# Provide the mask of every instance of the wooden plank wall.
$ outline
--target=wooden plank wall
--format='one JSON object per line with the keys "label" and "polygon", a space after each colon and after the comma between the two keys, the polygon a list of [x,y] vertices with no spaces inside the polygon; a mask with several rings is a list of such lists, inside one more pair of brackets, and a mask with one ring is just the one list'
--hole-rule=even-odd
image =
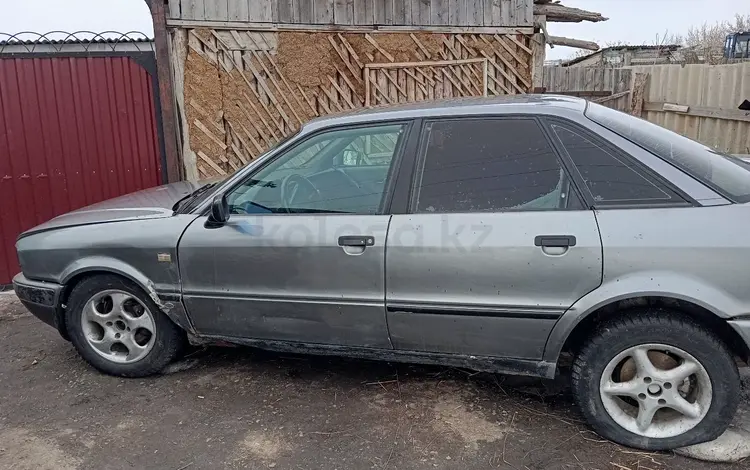
{"label": "wooden plank wall", "polygon": [[174,53],[175,89],[179,116],[183,119],[182,145],[187,175],[194,178],[231,173],[264,152],[312,118],[364,107],[457,97],[527,93],[532,88],[531,69],[532,56],[531,36],[520,34],[476,34],[376,32],[267,32],[202,28],[188,29],[178,28],[172,39],[172,50],[186,53],[184,60]]}
{"label": "wooden plank wall", "polygon": [[370,25],[418,26],[523,27],[533,26],[533,0],[169,0],[169,18],[175,20],[196,20],[201,21],[294,24]]}
{"label": "wooden plank wall", "polygon": [[[543,76],[543,86],[548,94],[561,93],[572,94],[599,102],[604,105],[622,111],[628,111],[630,106],[630,90],[633,72],[629,69],[600,67],[571,67],[545,66]],[[604,94],[610,95],[612,99],[607,98]]]}
{"label": "wooden plank wall", "polygon": [[609,91],[614,94],[628,90],[630,86],[632,71],[628,69],[596,67],[572,67],[544,66],[543,86],[547,93],[584,91],[599,92]]}

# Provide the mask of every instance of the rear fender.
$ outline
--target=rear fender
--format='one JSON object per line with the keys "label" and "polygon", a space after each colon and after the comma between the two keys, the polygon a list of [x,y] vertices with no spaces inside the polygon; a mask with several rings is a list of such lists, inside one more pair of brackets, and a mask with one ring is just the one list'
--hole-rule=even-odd
{"label": "rear fender", "polygon": [[723,319],[747,315],[750,309],[724,291],[701,280],[688,276],[670,272],[651,271],[633,274],[605,281],[600,287],[581,298],[565,312],[555,325],[548,338],[545,348],[544,361],[556,363],[566,340],[580,322],[593,313],[603,307],[619,301],[641,297],[665,297],[689,302],[702,307]]}

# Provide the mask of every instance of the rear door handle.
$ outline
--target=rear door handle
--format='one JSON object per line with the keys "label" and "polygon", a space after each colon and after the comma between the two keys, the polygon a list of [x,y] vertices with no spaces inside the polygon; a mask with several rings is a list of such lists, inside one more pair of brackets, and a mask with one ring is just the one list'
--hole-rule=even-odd
{"label": "rear door handle", "polygon": [[348,246],[351,247],[363,247],[374,246],[375,240],[373,236],[363,236],[358,235],[354,236],[340,236],[338,239],[338,245],[342,247]]}
{"label": "rear door handle", "polygon": [[540,235],[536,236],[534,240],[535,246],[542,247],[572,247],[576,245],[576,237],[571,235]]}

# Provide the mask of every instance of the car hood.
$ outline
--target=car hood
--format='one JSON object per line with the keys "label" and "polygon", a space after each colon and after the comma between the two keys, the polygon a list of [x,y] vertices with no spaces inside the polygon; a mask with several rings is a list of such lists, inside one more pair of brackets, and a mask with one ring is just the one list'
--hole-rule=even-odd
{"label": "car hood", "polygon": [[174,214],[172,208],[176,202],[207,183],[215,182],[213,178],[196,182],[183,181],[143,190],[101,202],[72,211],[56,217],[23,233],[19,238],[42,231],[73,226],[147,218],[169,217]]}

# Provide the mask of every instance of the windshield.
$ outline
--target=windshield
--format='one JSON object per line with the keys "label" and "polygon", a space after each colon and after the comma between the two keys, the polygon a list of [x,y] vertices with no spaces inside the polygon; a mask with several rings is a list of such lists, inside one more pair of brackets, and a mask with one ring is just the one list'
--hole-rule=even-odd
{"label": "windshield", "polygon": [[[228,179],[233,176],[236,172],[226,176],[215,176],[202,181],[205,184],[189,195],[178,201],[173,207],[174,211],[180,213],[188,213],[197,207],[205,200],[212,197],[218,188]],[[250,164],[260,159],[264,158],[270,153],[283,145],[298,135],[301,131],[299,130],[281,139],[264,153],[254,159]],[[246,165],[236,171],[241,171]]]}
{"label": "windshield", "polygon": [[194,191],[176,202],[172,208],[176,213],[187,213],[195,207],[207,197],[211,196],[215,191],[228,177],[229,176],[220,178],[217,177],[202,181],[204,184]]}
{"label": "windshield", "polygon": [[724,154],[702,144],[642,119],[590,102],[585,113],[588,118],[629,140],[685,172],[731,201],[741,203],[750,202],[750,169],[738,158]]}

